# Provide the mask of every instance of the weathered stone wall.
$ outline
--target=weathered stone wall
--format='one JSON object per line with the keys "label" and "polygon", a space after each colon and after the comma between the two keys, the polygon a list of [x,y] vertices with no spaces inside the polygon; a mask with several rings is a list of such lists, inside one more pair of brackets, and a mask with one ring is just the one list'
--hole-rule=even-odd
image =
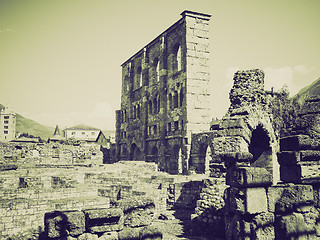
{"label": "weathered stone wall", "polygon": [[94,144],[81,144],[78,146],[56,143],[43,143],[39,144],[33,143],[0,143],[0,163],[17,163],[21,164],[25,163],[36,164],[58,164],[62,165],[83,164],[102,164],[104,160],[104,154],[109,154],[105,151],[101,151],[101,146]]}
{"label": "weathered stone wall", "polygon": [[[226,168],[226,184],[230,186],[225,190],[225,235],[227,239],[318,239],[320,235],[318,229],[319,216],[318,201],[319,178],[318,169],[319,151],[317,132],[319,124],[317,115],[320,111],[316,109],[316,98],[307,101],[303,111],[300,115],[299,124],[296,130],[305,135],[288,136],[280,140],[280,150],[278,144],[277,133],[272,127],[272,117],[269,113],[263,88],[263,73],[258,70],[237,72],[234,77],[235,82],[230,94],[231,105],[228,112],[219,124],[219,128],[215,132],[217,137],[213,138],[214,149],[221,158]],[[274,155],[278,153],[277,159],[280,166],[280,176],[277,176],[277,165],[274,160]],[[279,179],[281,183],[274,185]]]}
{"label": "weathered stone wall", "polygon": [[225,209],[224,192],[227,186],[224,178],[209,178],[204,180],[200,195],[196,204],[195,213],[192,217],[193,226],[194,232],[198,234],[219,237],[224,237],[225,222],[224,221],[225,213]]}
{"label": "weathered stone wall", "polygon": [[208,130],[210,104],[208,100],[210,95],[208,91],[209,75],[209,69],[208,65],[209,53],[208,23],[210,15],[186,11],[181,14],[182,18],[129,59],[122,66],[122,79],[121,110],[117,111],[116,136],[116,154],[117,160],[135,160],[152,161],[158,163],[160,169],[172,173],[187,173],[191,138],[191,132]]}

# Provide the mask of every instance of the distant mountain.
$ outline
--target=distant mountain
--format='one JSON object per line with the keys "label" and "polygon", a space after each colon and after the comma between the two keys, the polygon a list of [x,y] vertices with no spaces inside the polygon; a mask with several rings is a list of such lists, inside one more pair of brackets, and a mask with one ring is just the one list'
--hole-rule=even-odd
{"label": "distant mountain", "polygon": [[46,140],[51,137],[52,137],[55,129],[52,127],[45,126],[34,121],[35,120],[28,119],[19,114],[16,114],[16,132],[21,133],[19,134],[26,133],[29,135],[33,135],[35,137],[39,137],[44,140]]}
{"label": "distant mountain", "polygon": [[307,86],[302,89],[294,96],[293,97],[294,100],[298,100],[297,101],[301,106],[307,98],[314,95],[320,96],[320,78],[316,79],[311,85]]}

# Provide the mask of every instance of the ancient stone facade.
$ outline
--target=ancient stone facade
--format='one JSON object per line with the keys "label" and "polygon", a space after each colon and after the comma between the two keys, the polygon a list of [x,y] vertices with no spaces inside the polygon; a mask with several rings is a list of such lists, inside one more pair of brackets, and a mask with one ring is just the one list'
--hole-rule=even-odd
{"label": "ancient stone facade", "polygon": [[160,169],[172,173],[182,173],[188,170],[188,163],[192,132],[199,132],[209,129],[209,116],[210,112],[209,95],[209,43],[208,32],[210,15],[187,11],[183,11],[181,19],[170,27],[142,49],[122,64],[122,84],[121,109],[116,112],[116,154],[117,160],[140,160],[158,162]]}

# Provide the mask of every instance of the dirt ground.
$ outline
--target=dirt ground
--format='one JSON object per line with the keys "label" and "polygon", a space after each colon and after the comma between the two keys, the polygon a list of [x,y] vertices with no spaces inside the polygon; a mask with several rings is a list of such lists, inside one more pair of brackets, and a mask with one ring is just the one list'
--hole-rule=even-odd
{"label": "dirt ground", "polygon": [[201,236],[201,234],[192,232],[192,228],[191,215],[193,212],[189,210],[169,210],[162,214],[167,219],[159,219],[154,221],[152,224],[162,231],[164,240],[174,240],[178,239],[183,240],[225,240],[222,238],[218,238],[213,236],[205,235]]}

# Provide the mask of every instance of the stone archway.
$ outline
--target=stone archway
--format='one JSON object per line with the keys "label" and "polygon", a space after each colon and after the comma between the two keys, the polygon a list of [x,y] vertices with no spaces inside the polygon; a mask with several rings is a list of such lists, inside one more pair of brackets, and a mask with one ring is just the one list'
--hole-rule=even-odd
{"label": "stone archway", "polygon": [[175,145],[173,148],[173,152],[172,154],[173,160],[176,165],[176,169],[178,174],[182,174],[183,172],[183,156],[181,147],[179,145]]}
{"label": "stone archway", "polygon": [[272,173],[272,149],[270,143],[270,138],[268,135],[267,130],[263,129],[262,125],[258,125],[257,128],[252,131],[252,134],[250,143],[248,149],[249,147],[249,151],[253,156],[253,157],[250,162],[250,165],[256,167],[261,167],[265,168]]}
{"label": "stone archway", "polygon": [[134,142],[131,146],[130,151],[130,160],[133,161],[138,161],[142,160],[141,152],[140,150]]}
{"label": "stone archway", "polygon": [[128,160],[129,156],[128,149],[127,151],[127,146],[126,145],[122,145],[121,148],[121,160]]}
{"label": "stone archway", "polygon": [[151,152],[151,161],[157,163],[158,163],[159,159],[159,157],[158,148],[155,146],[153,146]]}
{"label": "stone archway", "polygon": [[211,150],[210,146],[206,143],[201,143],[199,149],[199,165],[200,169],[197,169],[198,171],[202,173],[207,173],[205,172],[209,171],[209,166],[211,158]]}

